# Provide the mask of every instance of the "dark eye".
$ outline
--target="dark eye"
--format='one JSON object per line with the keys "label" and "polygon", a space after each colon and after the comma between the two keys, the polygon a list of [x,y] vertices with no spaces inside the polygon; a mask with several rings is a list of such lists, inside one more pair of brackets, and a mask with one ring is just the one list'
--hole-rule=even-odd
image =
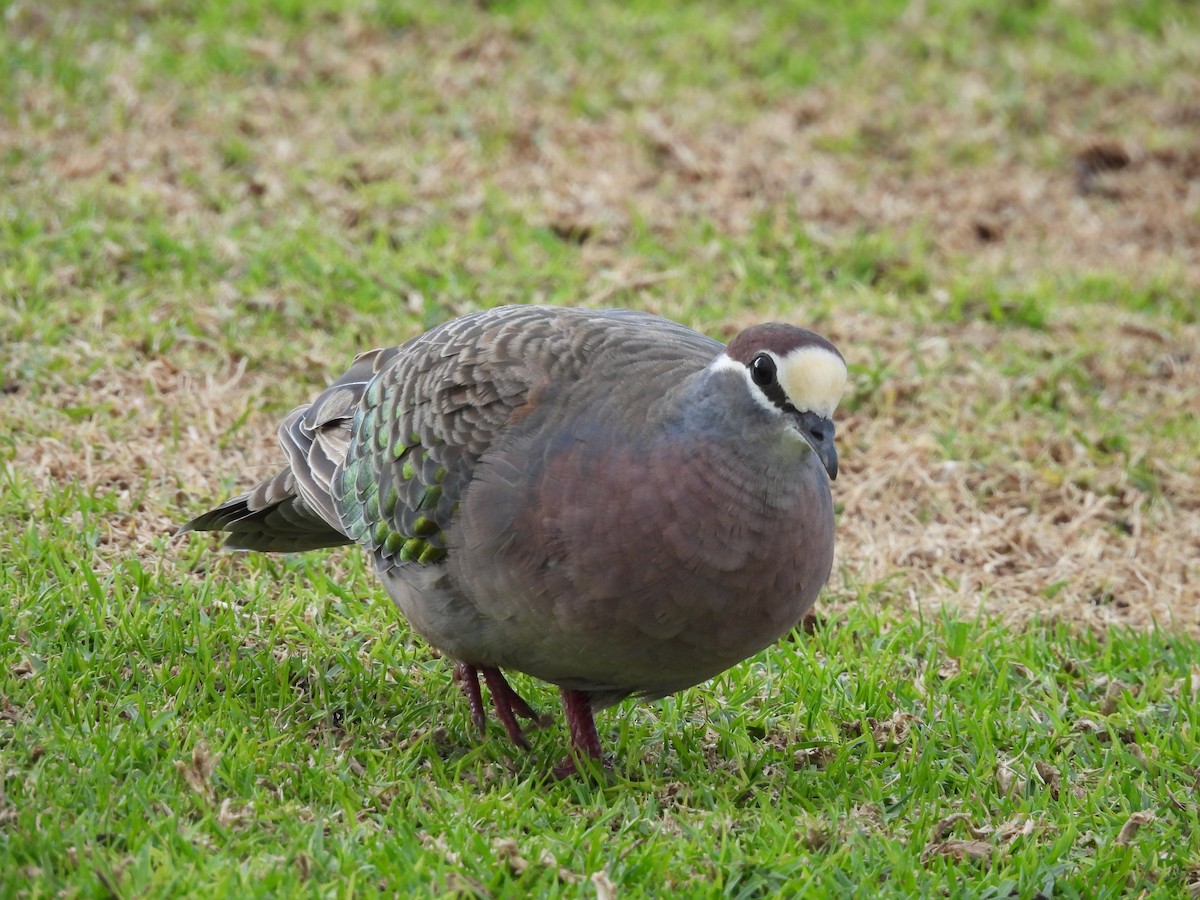
{"label": "dark eye", "polygon": [[761,387],[766,387],[774,383],[776,379],[776,365],[773,359],[765,353],[761,353],[752,360],[750,367],[752,378],[755,384]]}

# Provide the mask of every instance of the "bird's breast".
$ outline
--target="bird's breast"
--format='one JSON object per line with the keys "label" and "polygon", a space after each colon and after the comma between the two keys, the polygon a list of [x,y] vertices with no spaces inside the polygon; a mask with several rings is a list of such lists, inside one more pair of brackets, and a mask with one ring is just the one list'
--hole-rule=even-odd
{"label": "bird's breast", "polygon": [[505,663],[551,681],[623,685],[639,691],[668,691],[699,682],[765,647],[796,623],[809,608],[830,572],[833,548],[833,514],[828,481],[811,454],[798,464],[744,457],[736,447],[665,440],[603,443],[582,439],[539,444],[546,452],[529,454],[527,448],[483,460],[462,508],[451,564],[462,590],[481,608],[491,612],[528,658]]}

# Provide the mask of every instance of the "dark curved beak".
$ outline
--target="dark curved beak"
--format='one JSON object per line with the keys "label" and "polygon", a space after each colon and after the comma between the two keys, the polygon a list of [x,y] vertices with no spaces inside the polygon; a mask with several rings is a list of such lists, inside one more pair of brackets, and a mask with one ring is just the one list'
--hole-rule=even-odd
{"label": "dark curved beak", "polygon": [[816,452],[831,480],[836,480],[838,469],[838,457],[834,442],[835,426],[832,420],[812,412],[798,413],[800,432]]}

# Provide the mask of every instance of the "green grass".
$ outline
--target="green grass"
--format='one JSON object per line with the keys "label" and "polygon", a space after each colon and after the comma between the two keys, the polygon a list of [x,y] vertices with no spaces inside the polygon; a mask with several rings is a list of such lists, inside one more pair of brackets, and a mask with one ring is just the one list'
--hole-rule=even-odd
{"label": "green grass", "polygon": [[[345,1],[119,4],[0,4],[0,756],[0,896],[601,895],[763,896],[1183,896],[1200,881],[1196,617],[1197,271],[1190,257],[1147,243],[1149,257],[1054,250],[1058,212],[979,246],[957,242],[938,202],[907,189],[924,177],[999,182],[1045,179],[1111,226],[1152,166],[1135,169],[1114,196],[1070,195],[1074,156],[1091,136],[1114,133],[1157,158],[1177,199],[1186,195],[1188,71],[1200,34],[1192,3],[908,3],[486,4],[468,7]],[[797,633],[711,682],[650,706],[629,702],[599,717],[614,771],[556,782],[545,775],[568,745],[560,714],[523,755],[493,726],[481,740],[442,661],[399,618],[356,551],[279,558],[218,553],[207,537],[169,538],[172,526],[244,487],[278,461],[269,444],[273,424],[364,348],[397,342],[468,308],[530,301],[647,307],[723,338],[751,319],[791,318],[837,335],[854,375],[840,415],[839,560],[814,634]],[[831,169],[863,195],[894,194],[920,208],[909,228],[838,207],[806,215],[803,202]],[[1102,564],[1019,585],[971,556],[972,540],[1003,563],[1018,551],[1068,557],[1079,544],[1112,542]],[[898,552],[876,543],[864,483],[903,521],[950,529],[936,559],[919,540]],[[1049,522],[1030,539],[983,527],[997,519]],[[723,145],[762,127],[741,160],[721,157]],[[551,711],[554,692],[515,675],[517,687]],[[658,114],[679,147],[644,125]],[[871,573],[881,553],[908,561]],[[1171,220],[1186,241],[1195,213]]]}
{"label": "green grass", "polygon": [[[29,529],[13,548],[26,563],[5,567],[0,588],[18,596],[39,576],[37,593],[3,616],[9,672],[4,681],[7,714],[0,728],[6,770],[5,872],[25,874],[30,897],[66,886],[86,894],[110,888],[119,895],[250,892],[419,892],[456,877],[494,892],[577,893],[554,869],[575,877],[603,871],[617,884],[722,895],[840,891],[870,883],[884,896],[927,895],[966,883],[972,896],[1115,896],[1152,887],[1175,894],[1194,858],[1197,705],[1191,680],[1200,656],[1193,641],[1164,632],[1081,634],[1041,625],[1021,631],[947,616],[926,620],[858,608],[806,635],[799,633],[710,684],[653,706],[626,705],[601,717],[601,732],[618,754],[613,775],[554,782],[545,771],[565,746],[561,723],[535,734],[532,754],[513,754],[494,727],[485,742],[474,735],[446,666],[406,633],[353,554],[339,582],[328,578],[320,555],[283,561],[210,555],[200,547],[180,548],[198,575],[181,585],[132,557],[99,574]],[[975,828],[991,858],[967,863],[924,852],[940,820],[962,813],[944,839],[968,839]],[[1132,841],[1117,840],[1130,815],[1148,809],[1157,815]],[[515,872],[494,846],[511,840],[529,867]],[[98,504],[70,496],[68,507],[100,515]]]}

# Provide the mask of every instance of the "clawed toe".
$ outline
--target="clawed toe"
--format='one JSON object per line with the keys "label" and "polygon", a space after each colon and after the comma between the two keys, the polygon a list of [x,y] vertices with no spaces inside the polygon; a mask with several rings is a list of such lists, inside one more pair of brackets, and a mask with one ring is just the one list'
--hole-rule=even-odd
{"label": "clawed toe", "polygon": [[460,663],[455,666],[454,677],[460,684],[467,697],[473,723],[481,733],[486,729],[486,718],[479,683],[479,675],[482,674],[491,695],[494,709],[510,740],[523,749],[530,750],[530,745],[518,721],[517,716],[530,720],[534,726],[545,726],[550,718],[541,716],[511,686],[498,668],[473,666],[469,664]]}

